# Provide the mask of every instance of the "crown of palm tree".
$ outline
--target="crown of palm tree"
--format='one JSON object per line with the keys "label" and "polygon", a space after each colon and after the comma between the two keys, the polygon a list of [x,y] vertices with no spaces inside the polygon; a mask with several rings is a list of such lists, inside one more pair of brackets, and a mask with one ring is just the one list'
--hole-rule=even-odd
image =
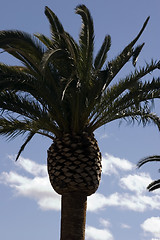
{"label": "crown of palm tree", "polygon": [[52,139],[56,136],[58,137],[68,132],[77,133],[85,131],[90,133],[105,124],[117,119],[126,119],[141,122],[145,125],[150,122],[154,122],[160,129],[160,118],[151,112],[152,100],[160,97],[160,78],[154,78],[149,81],[143,81],[142,78],[160,66],[158,61],[152,61],[144,67],[136,69],[127,76],[115,83],[113,81],[118,73],[127,62],[131,59],[134,66],[136,66],[137,58],[145,43],[134,47],[137,41],[143,32],[148,22],[149,16],[146,20],[137,36],[127,45],[119,55],[110,61],[107,61],[107,54],[111,45],[111,37],[106,35],[100,49],[95,58],[93,57],[94,47],[94,30],[93,21],[88,9],[83,5],[78,5],[74,11],[82,17],[82,25],[78,43],[66,32],[56,15],[47,6],[45,9],[45,14],[49,20],[51,32],[50,39],[42,34],[31,35],[21,31],[0,31],[0,48],[17,58],[22,62],[23,66],[9,66],[1,63],[0,66],[0,134],[12,138],[25,133],[28,133],[27,137],[18,154],[18,157],[26,145],[36,133],[46,136]]}

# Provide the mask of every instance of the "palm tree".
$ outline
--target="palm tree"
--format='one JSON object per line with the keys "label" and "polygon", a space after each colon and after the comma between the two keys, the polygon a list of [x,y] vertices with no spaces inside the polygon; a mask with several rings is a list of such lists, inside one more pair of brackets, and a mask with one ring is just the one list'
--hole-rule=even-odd
{"label": "palm tree", "polygon": [[[159,161],[160,161],[160,156],[154,155],[155,156],[150,156],[143,159],[139,161],[137,165],[139,169],[142,165],[143,165],[148,162]],[[158,189],[160,189],[160,179],[159,179],[157,180],[156,180],[149,184],[147,187],[148,190],[151,191]]]}
{"label": "palm tree", "polygon": [[160,67],[159,62],[153,60],[144,67],[136,69],[127,76],[117,82],[115,78],[124,65],[132,59],[133,66],[136,66],[137,58],[143,47],[144,43],[134,47],[144,30],[148,22],[149,16],[146,20],[137,36],[127,45],[119,55],[110,61],[106,61],[108,52],[111,45],[111,37],[106,35],[100,49],[95,57],[93,57],[94,43],[94,30],[93,21],[89,11],[85,5],[80,5],[76,7],[75,12],[81,16],[82,24],[78,43],[65,31],[57,16],[46,6],[45,13],[49,21],[51,30],[51,37],[49,38],[42,34],[31,35],[21,31],[0,31],[0,48],[17,58],[24,64],[21,66],[10,66],[0,63],[0,108],[1,112],[0,119],[0,134],[12,139],[17,136],[27,134],[25,141],[18,152],[17,159],[27,144],[36,133],[47,137],[51,139],[52,143],[48,151],[48,171],[51,184],[54,190],[62,196],[61,225],[61,240],[84,240],[87,197],[95,192],[99,185],[102,167],[101,162],[101,154],[96,140],[94,136],[94,131],[103,125],[118,119],[124,119],[132,122],[137,121],[145,125],[151,122],[155,123],[160,130],[160,120],[158,116],[151,111],[154,98],[158,98],[160,94],[160,78],[154,78],[149,81],[142,80],[143,77]]}

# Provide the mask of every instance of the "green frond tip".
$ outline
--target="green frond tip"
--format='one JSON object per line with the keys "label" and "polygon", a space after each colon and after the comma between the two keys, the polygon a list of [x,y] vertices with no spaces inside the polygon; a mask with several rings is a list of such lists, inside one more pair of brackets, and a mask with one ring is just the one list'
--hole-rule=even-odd
{"label": "green frond tip", "polygon": [[61,35],[64,31],[64,29],[61,23],[58,18],[52,10],[46,6],[45,9],[45,14],[48,19],[50,23],[51,31],[53,39],[55,38],[56,39],[60,39],[60,33]]}
{"label": "green frond tip", "polygon": [[16,160],[17,161],[20,155],[26,146],[35,134],[34,132],[30,132],[27,137],[25,142],[24,143],[21,147],[17,155]]}
{"label": "green frond tip", "polygon": [[36,33],[38,34],[34,34],[34,36],[42,42],[48,49],[52,47],[53,43],[52,42],[49,38],[42,34]]}
{"label": "green frond tip", "polygon": [[109,50],[111,46],[111,39],[110,35],[106,35],[108,36],[105,36],[103,43],[96,57],[95,56],[94,66],[96,70],[99,69],[101,69],[102,68],[104,64],[106,59],[107,59],[107,53]]}
{"label": "green frond tip", "polygon": [[137,46],[134,51],[133,54],[132,59],[132,63],[134,67],[135,67],[140,53],[142,49],[145,44],[145,43],[142,44]]}
{"label": "green frond tip", "polygon": [[81,45],[86,45],[91,51],[91,47],[93,47],[94,33],[93,19],[92,18],[88,9],[85,5],[78,5],[75,10],[76,14],[79,14],[81,17],[83,22],[81,31],[80,36],[80,42],[83,44]]}
{"label": "green frond tip", "polygon": [[135,44],[142,34],[146,27],[150,18],[150,16],[148,16],[141,29],[139,33],[135,39],[133,40],[132,45],[133,46]]}

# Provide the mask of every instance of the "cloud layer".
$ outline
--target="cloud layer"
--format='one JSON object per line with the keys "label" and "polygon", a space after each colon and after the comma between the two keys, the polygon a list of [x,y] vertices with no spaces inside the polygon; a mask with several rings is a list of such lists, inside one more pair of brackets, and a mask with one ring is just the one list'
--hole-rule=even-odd
{"label": "cloud layer", "polygon": [[103,174],[108,175],[116,174],[116,176],[119,172],[120,171],[131,171],[134,167],[134,165],[127,160],[125,159],[121,159],[117,157],[115,157],[107,153],[106,153],[102,159],[102,164]]}
{"label": "cloud layer", "polygon": [[146,219],[143,223],[142,225],[141,223],[141,227],[146,235],[149,235],[155,239],[160,239],[160,217],[153,217]]}
{"label": "cloud layer", "polygon": [[[117,175],[119,168],[123,173],[123,177],[119,177],[117,186],[119,191],[113,193],[107,196],[100,193],[97,193],[89,197],[88,198],[88,211],[95,212],[103,209],[109,206],[117,207],[121,207],[123,209],[127,209],[139,212],[142,212],[149,209],[155,209],[160,210],[160,196],[157,194],[151,195],[147,195],[146,187],[152,180],[149,175],[145,173],[133,174],[129,174],[124,176],[124,173],[129,172],[135,167],[128,161],[124,159],[116,158],[108,154],[107,153],[103,159],[103,168],[104,166],[103,174],[107,177],[110,173]],[[22,175],[12,171],[8,172],[4,172],[0,174],[0,183],[8,185],[9,187],[13,189],[15,194],[34,199],[37,203],[40,208],[44,210],[60,210],[60,197],[52,188],[49,182],[47,170],[46,165],[37,164],[29,159],[25,159],[21,157],[18,163],[13,163],[17,165],[17,170],[21,169],[23,171]],[[25,173],[30,174],[30,176],[25,176]],[[109,166],[111,170],[109,173]],[[10,159],[14,159],[11,156]]]}
{"label": "cloud layer", "polygon": [[[105,195],[99,192],[94,194],[88,198],[88,211],[93,212],[97,212],[102,211],[109,206],[110,207],[117,207],[126,210],[131,210],[135,212],[143,212],[149,210],[160,210],[160,195],[155,193],[151,194],[147,194],[146,187],[152,180],[149,174],[141,172],[135,173],[135,166],[125,159],[121,159],[108,154],[103,157],[103,172],[104,178],[108,178],[112,175],[115,175],[116,180],[116,192],[114,192],[109,195]],[[27,197],[36,201],[40,209],[45,210],[60,210],[60,197],[52,188],[49,181],[46,165],[38,164],[29,159],[26,159],[20,156],[19,163],[13,161],[17,170],[15,171],[4,172],[0,173],[0,183],[6,185],[11,188],[16,196],[20,196]],[[110,225],[109,221],[104,219],[100,219],[101,228],[91,226],[87,226],[86,231],[86,240],[115,240],[109,229]],[[154,239],[160,238],[160,231],[158,226],[160,226],[160,217],[153,217],[147,219],[140,225],[145,234],[149,234]],[[126,229],[130,228],[128,224],[121,223],[121,228]],[[10,156],[9,158],[13,160],[14,158]]]}
{"label": "cloud layer", "polygon": [[86,240],[114,240],[114,238],[112,234],[109,229],[109,228],[111,225],[109,221],[105,219],[101,218],[99,219],[100,225],[104,228],[96,228],[91,226],[87,226],[86,229]]}

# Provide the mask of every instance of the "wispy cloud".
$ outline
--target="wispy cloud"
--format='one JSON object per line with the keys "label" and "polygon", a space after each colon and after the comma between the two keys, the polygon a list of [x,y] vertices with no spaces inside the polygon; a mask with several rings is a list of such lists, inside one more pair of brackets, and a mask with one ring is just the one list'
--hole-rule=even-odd
{"label": "wispy cloud", "polygon": [[[151,180],[150,176],[144,173],[136,174],[131,174],[123,176],[133,169],[133,165],[128,162],[127,160],[123,159],[116,158],[107,154],[106,153],[104,161],[108,161],[108,164],[110,164],[110,160],[113,172],[118,171],[118,169],[123,170],[122,178],[119,174],[116,188],[118,190],[109,195],[104,195],[98,192],[89,197],[88,198],[88,211],[95,212],[102,210],[109,206],[114,207],[119,207],[123,209],[135,211],[140,212],[150,209],[155,209],[160,210],[160,196],[157,194],[151,194],[147,195],[147,191],[145,189],[147,185]],[[14,190],[14,194],[19,195],[30,198],[35,200],[40,208],[44,210],[60,210],[60,197],[52,188],[49,181],[47,172],[46,165],[38,164],[29,159],[25,159],[21,157],[18,163],[13,163],[17,165],[17,170],[21,169],[23,171],[18,173],[12,171],[8,172],[4,172],[0,174],[0,183],[5,184]],[[106,175],[109,170],[107,166],[104,171]],[[106,160],[106,155],[110,159]]]}
{"label": "wispy cloud", "polygon": [[121,228],[126,229],[130,229],[132,227],[127,224],[122,223],[121,226]]}
{"label": "wispy cloud", "polygon": [[134,174],[130,174],[126,176],[121,178],[119,183],[122,188],[128,190],[135,192],[137,194],[141,194],[146,192],[146,188],[148,185],[152,180],[149,174],[147,173],[145,173],[141,172],[143,173]]}
{"label": "wispy cloud", "polygon": [[143,223],[142,225],[141,223],[141,228],[142,228],[145,234],[150,236],[153,237],[152,240],[159,240],[160,238],[160,217],[153,217],[146,219]]}
{"label": "wispy cloud", "polygon": [[100,210],[103,210],[107,205],[107,199],[104,195],[99,193],[96,193],[94,194],[89,197],[88,196],[88,201],[87,210],[92,212],[96,212]]}
{"label": "wispy cloud", "polygon": [[[31,174],[31,177],[29,177],[23,176],[15,172],[11,171],[9,173],[5,172],[1,173],[0,176],[0,183],[6,184],[14,190],[14,194],[30,198],[35,200],[41,209],[46,210],[60,210],[60,196],[54,191],[53,190],[49,182],[46,166],[44,165],[38,164],[34,162],[29,159],[27,159],[20,157],[19,162],[15,165],[20,168],[26,172]],[[10,157],[10,159],[14,159],[14,157]]]}
{"label": "wispy cloud", "polygon": [[108,220],[101,218],[100,217],[99,221],[102,226],[107,228],[111,226],[110,222]]}
{"label": "wispy cloud", "polygon": [[160,196],[157,195],[149,197],[150,196],[141,195],[137,196],[133,194],[134,195],[127,193],[119,193],[117,192],[112,194],[107,197],[104,197],[102,194],[103,204],[103,208],[107,206],[118,207],[122,208],[122,209],[135,211],[140,212],[142,212],[149,209],[155,209],[160,210]]}
{"label": "wispy cloud", "polygon": [[100,137],[101,141],[103,139],[109,138],[108,134],[106,133],[105,133],[101,135]]}
{"label": "wispy cloud", "polygon": [[[22,169],[34,176],[39,176],[43,177],[47,176],[47,169],[46,165],[38,164],[36,162],[29,160],[31,159],[25,158],[20,157],[19,159],[20,160],[16,162],[16,165],[20,167]],[[9,159],[10,159],[14,161],[15,160],[15,156],[11,155],[10,154]]]}
{"label": "wispy cloud", "polygon": [[112,240],[114,239],[112,234],[111,233],[108,229],[99,229],[91,226],[87,226],[86,229],[86,239],[89,240]]}
{"label": "wispy cloud", "polygon": [[134,167],[134,165],[132,163],[125,159],[121,159],[117,157],[115,157],[107,153],[106,153],[102,159],[102,166],[103,174],[107,175],[111,175],[114,174],[118,175],[119,171],[131,171]]}
{"label": "wispy cloud", "polygon": [[96,228],[92,226],[87,226],[86,229],[86,239],[89,240],[114,240],[114,238],[110,230],[109,231],[109,227],[111,227],[111,225],[109,221],[103,218],[101,218],[100,217],[99,222],[102,228]]}

